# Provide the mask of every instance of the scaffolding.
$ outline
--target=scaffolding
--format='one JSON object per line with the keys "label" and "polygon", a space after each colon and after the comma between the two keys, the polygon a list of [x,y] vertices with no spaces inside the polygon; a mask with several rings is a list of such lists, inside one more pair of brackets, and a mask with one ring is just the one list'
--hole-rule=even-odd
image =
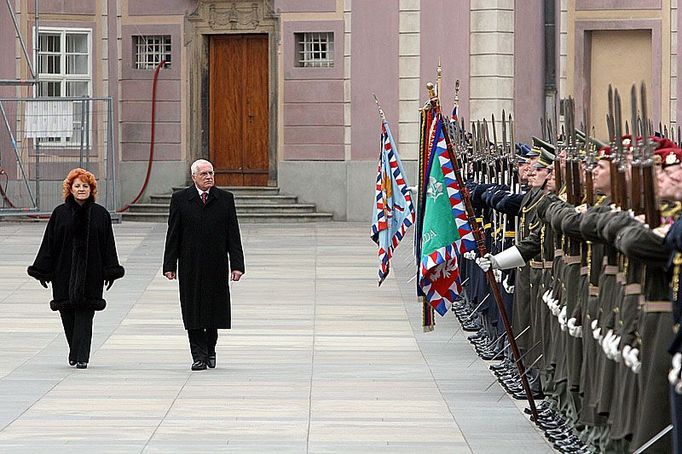
{"label": "scaffolding", "polygon": [[0,217],[33,214],[47,214],[64,201],[62,183],[71,168],[81,167],[94,173],[98,180],[98,202],[113,212],[117,209],[116,190],[116,154],[113,115],[113,102],[111,98],[44,96],[38,88],[40,69],[38,57],[41,45],[39,38],[40,27],[39,0],[33,0],[33,26],[36,38],[29,50],[21,30],[21,23],[10,0],[5,0],[7,10],[15,31],[15,37],[21,50],[20,68],[17,79],[0,79],[0,86],[34,87],[33,94],[40,97],[24,96],[0,97]]}

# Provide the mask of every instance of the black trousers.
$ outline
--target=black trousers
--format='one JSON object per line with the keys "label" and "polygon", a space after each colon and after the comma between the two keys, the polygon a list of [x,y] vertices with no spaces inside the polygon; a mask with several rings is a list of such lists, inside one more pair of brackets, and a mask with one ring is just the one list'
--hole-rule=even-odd
{"label": "black trousers", "polygon": [[217,329],[205,328],[199,329],[187,329],[191,353],[194,361],[207,361],[207,357],[210,355],[215,355],[215,349],[218,337],[218,333]]}
{"label": "black trousers", "polygon": [[89,362],[91,346],[94,310],[79,310],[60,310],[60,314],[65,334],[69,347],[69,360],[79,362]]}

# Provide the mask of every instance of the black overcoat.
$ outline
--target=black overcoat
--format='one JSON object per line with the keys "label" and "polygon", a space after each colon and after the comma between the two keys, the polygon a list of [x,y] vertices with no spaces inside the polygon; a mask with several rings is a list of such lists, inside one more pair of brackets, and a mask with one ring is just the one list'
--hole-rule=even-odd
{"label": "black overcoat", "polygon": [[195,186],[190,186],[184,190],[174,193],[171,199],[163,267],[163,272],[177,272],[183,321],[185,329],[197,329],[202,328],[227,329],[231,328],[230,296],[229,289],[230,270],[245,271],[244,258],[233,194],[215,187],[210,189],[206,205],[204,205]]}
{"label": "black overcoat", "polygon": [[107,302],[102,298],[104,281],[111,281],[123,277],[124,269],[119,265],[110,215],[107,209],[89,199],[82,206],[75,202],[72,195],[65,202],[54,209],[47,225],[39,251],[33,265],[27,268],[28,274],[38,280],[52,283],[53,300],[49,303],[52,310],[81,309],[103,310]]}

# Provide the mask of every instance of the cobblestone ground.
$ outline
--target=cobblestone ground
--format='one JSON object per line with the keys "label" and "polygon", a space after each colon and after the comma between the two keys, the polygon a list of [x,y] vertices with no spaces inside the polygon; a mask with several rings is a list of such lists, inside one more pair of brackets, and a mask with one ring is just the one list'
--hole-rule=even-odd
{"label": "cobblestone ground", "polygon": [[87,370],[76,370],[67,365],[67,349],[58,315],[49,310],[50,293],[25,274],[38,249],[45,224],[0,222],[0,453],[81,452],[271,452],[504,453],[553,452],[519,409],[523,407],[507,397],[470,347],[452,315],[440,320],[433,333],[422,333],[419,306],[414,302],[410,244],[400,245],[391,276],[379,289],[376,284],[376,249],[369,239],[367,225],[338,223],[279,226],[242,225],[247,271],[242,281],[233,285],[233,330],[220,332],[217,369],[191,373],[188,343],[180,317],[177,283],[167,281],[160,272],[165,232],[164,224],[126,223],[115,226],[117,247],[127,275],[105,294],[109,307],[95,316],[91,362]]}

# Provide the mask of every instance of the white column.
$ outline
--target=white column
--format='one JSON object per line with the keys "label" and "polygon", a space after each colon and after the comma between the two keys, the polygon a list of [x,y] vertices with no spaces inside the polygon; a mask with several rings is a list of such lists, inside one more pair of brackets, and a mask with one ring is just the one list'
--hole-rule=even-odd
{"label": "white column", "polygon": [[344,154],[346,162],[351,160],[351,70],[351,6],[352,0],[344,0],[344,57],[344,137]]}
{"label": "white column", "polygon": [[402,159],[417,159],[418,155],[419,127],[419,117],[418,110],[420,102],[420,16],[421,0],[400,0],[399,7],[399,114],[398,122],[399,136],[398,148]]}
{"label": "white column", "polygon": [[[500,116],[503,108],[507,112],[513,112],[514,80],[514,0],[471,0],[470,21],[470,116],[469,120],[474,121],[486,118],[490,121],[491,115]],[[538,43],[539,49],[543,43]]]}
{"label": "white column", "polygon": [[560,27],[559,32],[560,46],[559,69],[559,99],[563,99],[567,97],[568,93],[567,92],[568,87],[567,84],[568,58],[568,0],[561,0],[560,5]]}
{"label": "white column", "polygon": [[[677,117],[676,119],[678,98],[677,93],[677,80],[678,76],[677,72],[678,46],[677,42],[678,26],[677,16],[678,0],[671,0],[670,6],[671,12],[670,26],[671,32],[670,78],[670,126],[677,126]],[[675,130],[676,140],[680,141],[677,137],[677,131]]]}

